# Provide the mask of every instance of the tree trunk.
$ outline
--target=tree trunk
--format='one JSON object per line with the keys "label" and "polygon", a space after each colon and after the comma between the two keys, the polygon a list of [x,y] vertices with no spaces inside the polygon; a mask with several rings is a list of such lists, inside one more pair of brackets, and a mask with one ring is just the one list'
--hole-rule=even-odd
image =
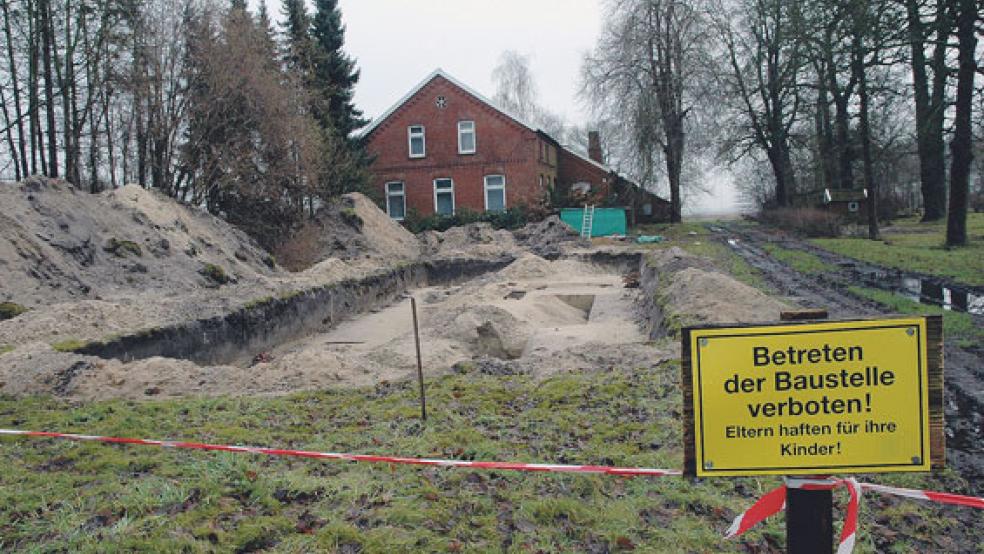
{"label": "tree trunk", "polygon": [[[862,34],[866,31],[863,24],[855,28],[852,44],[852,70],[858,83],[859,107],[859,137],[862,149],[864,183],[867,190],[866,210],[867,214],[869,239],[876,240],[880,238],[878,222],[878,185],[874,178],[873,164],[871,152],[871,142],[869,117],[870,105],[865,64],[866,53]],[[862,24],[867,21],[867,16],[859,20]]]}
{"label": "tree trunk", "polygon": [[933,88],[931,93],[925,53],[926,30],[920,16],[920,2],[916,0],[906,0],[906,5],[916,113],[916,129],[917,147],[920,163],[920,177],[924,211],[922,221],[933,221],[941,219],[944,215],[946,199],[945,182],[945,153],[943,137],[945,80],[946,76],[945,59],[946,37],[949,33],[944,0],[937,0],[937,11],[934,26],[937,41],[932,58],[933,78]]}
{"label": "tree trunk", "polygon": [[946,246],[962,246],[967,244],[967,231],[966,227],[969,177],[973,158],[972,113],[973,88],[977,67],[975,56],[977,44],[975,25],[977,19],[976,0],[957,0],[957,35],[959,52],[958,56],[959,66],[957,77],[957,90],[954,135],[951,144],[952,161],[950,179],[950,194],[947,221]]}
{"label": "tree trunk", "polygon": [[[4,30],[9,62],[9,68],[13,90],[13,100],[18,139],[18,152],[21,166],[19,173],[25,176],[29,174],[29,168],[26,150],[26,146],[18,72],[14,58],[15,53],[12,38],[8,0],[0,0],[2,6],[4,18]],[[14,158],[16,166],[18,157],[15,153]]]}
{"label": "tree trunk", "polygon": [[55,116],[54,87],[52,65],[53,47],[53,26],[50,5],[50,0],[40,0],[39,5],[39,24],[42,36],[42,53],[44,76],[45,83],[44,88],[48,138],[47,176],[54,178],[58,178],[57,128]]}
{"label": "tree trunk", "polygon": [[21,178],[20,166],[17,161],[17,152],[12,132],[13,124],[10,118],[9,111],[7,107],[7,103],[3,91],[3,87],[0,87],[0,104],[4,118],[5,132],[11,156],[15,170],[15,180],[20,182]]}
{"label": "tree trunk", "polygon": [[667,141],[664,151],[670,190],[671,210],[671,223],[678,223],[682,221],[682,207],[681,184],[682,165],[684,144],[684,135],[682,118],[674,113],[667,121],[666,135]]}
{"label": "tree trunk", "polygon": [[37,27],[36,6],[34,2],[27,2],[27,12],[29,36],[27,37],[28,43],[28,102],[31,161],[31,174],[47,174],[44,152],[43,132],[40,121],[39,74],[39,56],[36,31]]}

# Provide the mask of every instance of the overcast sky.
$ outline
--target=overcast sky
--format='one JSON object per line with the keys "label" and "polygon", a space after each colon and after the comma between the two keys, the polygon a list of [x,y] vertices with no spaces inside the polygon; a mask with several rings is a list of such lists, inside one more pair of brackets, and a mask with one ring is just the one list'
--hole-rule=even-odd
{"label": "overcast sky", "polygon": [[382,113],[438,66],[490,98],[495,91],[490,75],[503,51],[511,49],[530,57],[531,69],[537,81],[540,104],[574,123],[581,123],[589,116],[577,99],[579,70],[583,56],[595,43],[601,24],[601,0],[433,0],[429,1],[385,0],[340,0],[339,5],[347,28],[345,49],[358,60],[361,78],[356,90],[356,103],[370,117]]}
{"label": "overcast sky", "polygon": [[[489,98],[496,92],[490,75],[503,51],[511,49],[529,57],[531,69],[537,84],[539,103],[571,124],[582,124],[590,119],[590,112],[578,97],[581,64],[585,54],[594,47],[600,32],[603,18],[601,0],[338,0],[346,32],[344,49],[356,59],[361,75],[355,94],[355,103],[370,119],[380,115],[435,69],[439,67]],[[722,211],[732,210],[737,201],[729,180],[717,178],[712,197],[694,198],[690,207],[701,206],[703,210]],[[267,0],[271,13],[279,14],[281,9],[279,0]]]}

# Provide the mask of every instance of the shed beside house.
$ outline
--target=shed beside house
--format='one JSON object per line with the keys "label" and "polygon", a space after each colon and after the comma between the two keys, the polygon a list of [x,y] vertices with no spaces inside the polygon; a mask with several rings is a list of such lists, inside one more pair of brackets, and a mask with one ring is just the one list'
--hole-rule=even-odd
{"label": "shed beside house", "polygon": [[796,194],[791,197],[791,204],[796,207],[807,207],[819,209],[840,215],[846,221],[862,222],[867,221],[867,200],[868,196],[867,189],[840,189],[826,188],[808,192]]}

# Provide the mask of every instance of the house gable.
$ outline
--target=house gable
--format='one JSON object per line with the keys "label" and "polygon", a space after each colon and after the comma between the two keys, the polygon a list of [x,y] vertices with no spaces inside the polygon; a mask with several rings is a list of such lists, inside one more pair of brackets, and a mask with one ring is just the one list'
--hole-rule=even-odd
{"label": "house gable", "polygon": [[535,132],[536,128],[524,122],[520,118],[509,113],[496,106],[493,102],[442,70],[438,68],[414,87],[403,97],[381,115],[373,120],[362,132],[362,137],[369,138],[376,132],[390,125],[397,117],[399,113],[409,109],[423,101],[430,98],[428,89],[433,90],[434,85],[443,81],[470,99],[475,105],[484,109],[492,115],[507,121],[521,129]]}

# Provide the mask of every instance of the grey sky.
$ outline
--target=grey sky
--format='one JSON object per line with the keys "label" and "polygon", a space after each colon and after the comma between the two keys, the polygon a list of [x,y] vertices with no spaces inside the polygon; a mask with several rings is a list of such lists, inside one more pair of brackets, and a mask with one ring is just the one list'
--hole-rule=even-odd
{"label": "grey sky", "polygon": [[540,103],[575,124],[587,120],[588,114],[576,99],[580,64],[583,56],[596,42],[601,22],[600,0],[441,0],[423,1],[391,0],[339,0],[346,28],[346,50],[357,59],[361,74],[355,97],[356,104],[369,116],[379,115],[434,69],[440,67],[488,97],[495,93],[490,74],[503,50],[511,49],[531,57],[531,69],[537,80]]}

